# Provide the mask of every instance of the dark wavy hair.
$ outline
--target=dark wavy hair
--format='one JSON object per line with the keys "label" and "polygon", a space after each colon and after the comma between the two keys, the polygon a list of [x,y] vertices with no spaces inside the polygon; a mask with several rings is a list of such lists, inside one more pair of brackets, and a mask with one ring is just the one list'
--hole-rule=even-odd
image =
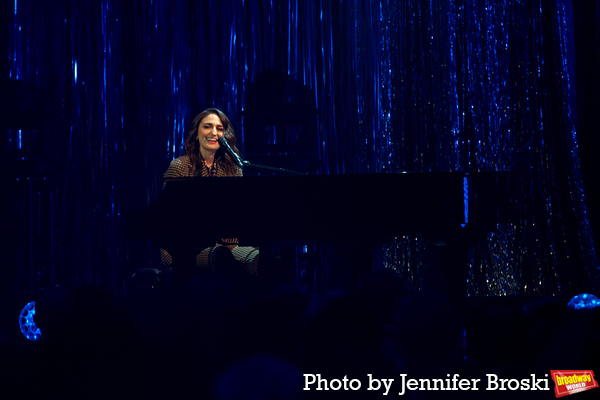
{"label": "dark wavy hair", "polygon": [[[233,150],[240,156],[240,153],[236,146],[236,140],[234,130],[227,116],[221,111],[215,108],[208,108],[197,115],[194,119],[188,131],[187,137],[184,143],[185,152],[190,158],[192,164],[198,173],[201,171],[203,158],[200,152],[200,144],[198,140],[198,129],[200,124],[205,117],[212,114],[216,115],[220,120],[223,125],[224,131],[224,136]],[[238,167],[231,158],[227,151],[221,146],[215,154],[215,160],[219,160],[220,164],[224,166],[225,174],[233,176],[237,174]]]}

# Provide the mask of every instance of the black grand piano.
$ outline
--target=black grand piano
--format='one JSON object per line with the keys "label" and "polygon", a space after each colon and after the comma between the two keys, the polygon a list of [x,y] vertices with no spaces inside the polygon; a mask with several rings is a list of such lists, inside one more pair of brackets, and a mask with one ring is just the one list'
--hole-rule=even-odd
{"label": "black grand piano", "polygon": [[409,234],[424,234],[433,239],[450,242],[467,241],[477,233],[493,231],[496,224],[505,220],[511,205],[508,198],[510,180],[508,174],[488,173],[390,173],[386,174],[356,174],[334,175],[239,177],[212,179],[208,178],[169,178],[160,197],[150,206],[131,211],[126,216],[126,238],[131,239],[147,239],[157,246],[168,250],[174,256],[174,268],[189,268],[194,264],[195,248],[212,246],[218,238],[237,237],[243,245],[259,246],[273,241],[296,240],[335,243],[356,243],[366,248],[389,243],[394,236]]}

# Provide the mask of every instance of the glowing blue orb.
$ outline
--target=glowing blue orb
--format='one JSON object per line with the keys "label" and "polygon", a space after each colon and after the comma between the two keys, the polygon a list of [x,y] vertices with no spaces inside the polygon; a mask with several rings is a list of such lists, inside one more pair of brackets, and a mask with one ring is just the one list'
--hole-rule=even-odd
{"label": "glowing blue orb", "polygon": [[41,336],[41,332],[39,328],[37,328],[34,322],[35,308],[35,300],[27,304],[22,310],[20,314],[19,321],[20,329],[24,336],[28,339],[33,341],[37,341]]}
{"label": "glowing blue orb", "polygon": [[600,299],[594,295],[583,293],[585,294],[576,295],[569,301],[568,306],[569,308],[578,309],[591,309],[600,306]]}

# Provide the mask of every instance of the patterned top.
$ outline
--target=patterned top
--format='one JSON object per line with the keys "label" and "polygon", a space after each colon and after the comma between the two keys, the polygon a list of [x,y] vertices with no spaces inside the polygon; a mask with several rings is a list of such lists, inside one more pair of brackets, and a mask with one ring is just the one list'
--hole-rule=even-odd
{"label": "patterned top", "polygon": [[[196,176],[207,177],[211,176],[222,177],[228,176],[220,160],[220,158],[216,160],[209,169],[204,162],[201,165],[201,169],[200,173],[197,173],[196,168],[192,163],[190,158],[187,154],[171,161],[169,167],[165,173],[163,178],[188,177],[192,177]],[[233,176],[243,176],[242,169],[236,166],[236,174]]]}
{"label": "patterned top", "polygon": [[[228,176],[223,166],[222,162],[219,162],[220,158],[214,161],[213,165],[209,169],[204,162],[201,165],[201,169],[200,173],[197,173],[197,169],[192,164],[190,157],[185,155],[172,160],[163,178],[192,177],[200,176],[203,177],[224,177]],[[172,265],[172,256],[165,250],[161,248],[161,259],[164,265]],[[238,245],[238,238],[223,238],[218,242],[228,245]],[[243,176],[242,169],[236,166],[236,174],[233,176]]]}

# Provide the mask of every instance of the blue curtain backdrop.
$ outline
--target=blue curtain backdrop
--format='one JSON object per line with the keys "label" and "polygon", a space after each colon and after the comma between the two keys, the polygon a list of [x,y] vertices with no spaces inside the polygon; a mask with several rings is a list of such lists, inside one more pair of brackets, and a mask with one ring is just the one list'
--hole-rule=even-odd
{"label": "blue curtain backdrop", "polygon": [[[303,1],[295,0],[247,1],[85,0],[57,1],[10,0],[5,6],[8,31],[8,77],[44,88],[50,115],[39,129],[10,129],[5,147],[11,151],[26,151],[41,139],[49,164],[52,200],[43,210],[51,214],[51,281],[70,287],[95,283],[120,296],[134,267],[158,265],[157,251],[149,243],[129,242],[123,239],[122,216],[126,211],[153,203],[162,189],[162,175],[171,159],[182,154],[184,129],[196,113],[209,106],[221,108],[231,119],[244,146],[243,118],[248,91],[255,74],[265,69],[277,69],[309,89],[316,109],[314,139],[318,144],[319,174],[419,172],[507,172],[517,174],[519,182],[512,200],[518,217],[513,223],[501,225],[470,251],[469,295],[561,295],[600,288],[600,270],[595,250],[579,163],[572,8],[569,0],[401,0]],[[398,237],[379,252],[378,265],[394,269],[405,278],[406,288],[423,288],[429,268],[424,256],[426,244],[421,236]],[[47,274],[33,250],[30,262],[32,279]],[[24,274],[11,274],[13,289],[27,290]],[[15,257],[14,264],[4,268],[19,268],[23,258]],[[600,19],[596,13],[596,36]],[[189,205],[191,211],[203,205]]]}

